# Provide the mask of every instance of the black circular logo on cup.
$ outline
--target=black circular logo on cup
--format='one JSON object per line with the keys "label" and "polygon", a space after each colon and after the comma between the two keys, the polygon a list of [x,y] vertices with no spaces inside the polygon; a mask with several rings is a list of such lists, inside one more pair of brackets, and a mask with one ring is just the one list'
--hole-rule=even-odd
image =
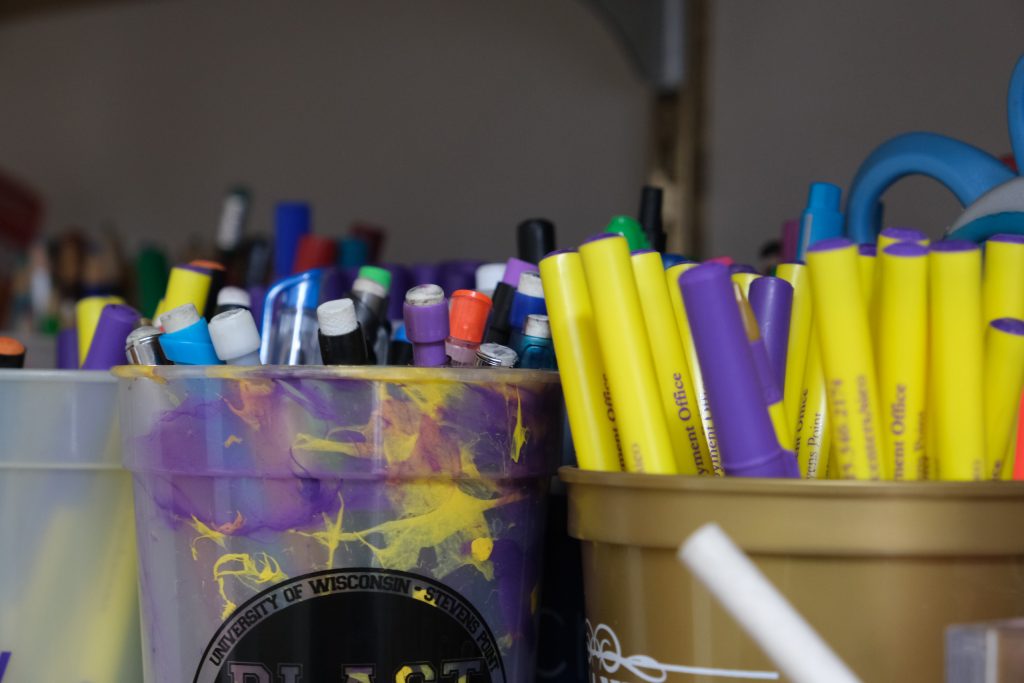
{"label": "black circular logo on cup", "polygon": [[306,575],[280,583],[242,604],[221,626],[204,653],[193,683],[506,683],[505,671],[495,639],[478,611],[450,588],[430,579],[404,572],[370,569],[336,569]]}

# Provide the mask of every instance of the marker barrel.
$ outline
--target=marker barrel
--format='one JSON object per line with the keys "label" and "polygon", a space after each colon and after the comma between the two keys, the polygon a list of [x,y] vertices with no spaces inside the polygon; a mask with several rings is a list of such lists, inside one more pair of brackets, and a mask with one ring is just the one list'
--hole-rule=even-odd
{"label": "marker barrel", "polygon": [[615,410],[612,403],[599,343],[593,305],[578,252],[563,251],[551,254],[541,260],[540,266],[553,342],[558,360],[570,429],[579,464],[582,469],[601,471],[619,471],[624,469]]}
{"label": "marker barrel", "polygon": [[211,272],[196,266],[184,265],[172,267],[169,278],[167,289],[164,297],[157,309],[157,316],[187,303],[193,304],[200,315],[203,315],[211,288]]}
{"label": "marker barrel", "polygon": [[928,479],[928,455],[925,450],[925,428],[927,388],[928,325],[928,249],[914,242],[900,242],[887,247],[878,258],[878,325],[877,334],[879,393],[883,423],[887,436],[883,441],[884,457],[895,480]]}
{"label": "marker barrel", "polygon": [[983,319],[986,324],[998,318],[1015,318],[1024,319],[1024,235],[996,235],[986,241],[984,247],[983,302]]}
{"label": "marker barrel", "polygon": [[890,227],[884,229],[879,233],[876,246],[877,248],[876,254],[880,256],[886,248],[897,243],[910,242],[918,244],[921,246],[928,246],[929,241],[926,235],[922,232],[918,230],[910,228]]}
{"label": "marker barrel", "polygon": [[857,247],[843,237],[817,242],[807,253],[816,330],[820,340],[835,448],[832,452],[843,478],[880,480],[889,477],[882,455],[882,439],[875,367],[866,306],[861,291]]}
{"label": "marker barrel", "polygon": [[786,369],[793,301],[793,287],[786,280],[776,277],[761,277],[750,284],[749,302],[760,331],[777,386],[781,389],[785,384]]}
{"label": "marker barrel", "polygon": [[604,233],[586,241],[579,249],[588,286],[591,293],[598,336],[620,433],[625,463],[628,471],[667,474],[674,474],[677,470],[663,410],[659,398],[658,381],[639,297],[632,271],[627,240],[618,234]]}
{"label": "marker barrel", "polygon": [[634,252],[631,259],[648,338],[652,344],[651,351],[659,387],[659,392],[678,472],[682,474],[714,474],[700,417],[700,410],[677,326],[659,253],[652,250]]}
{"label": "marker barrel", "polygon": [[831,441],[831,423],[828,410],[827,394],[821,357],[821,352],[817,333],[812,333],[807,353],[804,377],[800,394],[795,432],[795,450],[802,477],[808,479],[828,479]]}
{"label": "marker barrel", "polygon": [[795,461],[790,463],[794,456],[779,445],[762,392],[739,308],[736,304],[735,291],[727,266],[716,263],[705,263],[682,274],[679,283],[712,408],[725,474],[731,476],[783,478],[794,475]]}
{"label": "marker barrel", "polygon": [[929,262],[930,379],[934,382],[933,413],[939,475],[942,480],[976,480],[987,478],[985,464],[986,443],[984,412],[984,333],[981,293],[981,251],[975,243],[948,239],[930,245]]}
{"label": "marker barrel", "polygon": [[786,354],[786,370],[783,384],[784,404],[789,425],[797,425],[807,365],[808,349],[811,339],[812,310],[809,279],[805,265],[792,263],[778,265],[777,276],[790,284],[793,289],[789,331]]}
{"label": "marker barrel", "polygon": [[517,243],[519,259],[536,265],[547,254],[555,249],[555,225],[544,218],[533,218],[522,222],[517,227]]}
{"label": "marker barrel", "polygon": [[1013,428],[1024,382],[1024,320],[1012,318],[1001,318],[991,322],[986,332],[984,391],[985,395],[986,445],[986,478],[1006,479],[1012,470],[1012,463],[1005,463],[1009,443],[1014,435]]}
{"label": "marker barrel", "polygon": [[668,268],[665,272],[666,284],[677,328],[677,334],[682,343],[684,353],[688,367],[697,407],[713,472],[717,477],[724,474],[709,398],[695,347],[691,330],[678,282],[681,275],[685,272],[696,267],[697,263],[683,263]]}
{"label": "marker barrel", "polygon": [[109,370],[116,365],[123,365],[125,361],[124,349],[126,340],[141,316],[133,307],[121,304],[108,304],[102,310],[90,348],[82,367],[86,370]]}
{"label": "marker barrel", "polygon": [[663,229],[662,214],[662,208],[663,192],[661,188],[645,185],[642,189],[641,199],[638,214],[638,221],[642,227],[652,250],[662,253],[666,250],[666,235]]}
{"label": "marker barrel", "polygon": [[112,303],[125,303],[120,297],[108,296],[93,296],[80,299],[75,305],[75,320],[77,333],[78,355],[76,367],[80,367],[85,360],[92,343],[92,340],[102,312],[105,306]]}

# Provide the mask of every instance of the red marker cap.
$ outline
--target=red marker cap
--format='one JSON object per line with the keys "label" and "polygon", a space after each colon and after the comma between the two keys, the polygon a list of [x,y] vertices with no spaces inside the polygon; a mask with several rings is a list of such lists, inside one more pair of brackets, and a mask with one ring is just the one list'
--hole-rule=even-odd
{"label": "red marker cap", "polygon": [[297,247],[292,269],[292,273],[300,273],[316,268],[334,266],[337,260],[337,244],[334,239],[320,235],[306,234],[301,237]]}
{"label": "red marker cap", "polygon": [[451,296],[450,315],[450,335],[454,338],[474,343],[478,343],[482,341],[487,319],[492,306],[491,298],[478,291],[464,289],[455,291]]}

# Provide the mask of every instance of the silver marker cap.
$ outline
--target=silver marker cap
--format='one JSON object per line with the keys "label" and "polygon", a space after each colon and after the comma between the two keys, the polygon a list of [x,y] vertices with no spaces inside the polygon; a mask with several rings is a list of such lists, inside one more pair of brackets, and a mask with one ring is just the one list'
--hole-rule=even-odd
{"label": "silver marker cap", "polygon": [[484,343],[479,348],[477,352],[477,366],[484,367],[504,367],[513,368],[518,360],[518,356],[515,351],[508,347],[497,343]]}
{"label": "silver marker cap", "polygon": [[130,333],[126,340],[126,356],[129,363],[133,365],[171,365],[160,346],[159,339],[162,333],[156,327],[148,326],[143,326],[137,328]]}

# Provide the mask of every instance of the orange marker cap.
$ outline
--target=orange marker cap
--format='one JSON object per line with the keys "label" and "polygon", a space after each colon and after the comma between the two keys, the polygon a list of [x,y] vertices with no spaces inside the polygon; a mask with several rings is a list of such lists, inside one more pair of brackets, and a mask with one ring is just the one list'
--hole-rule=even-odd
{"label": "orange marker cap", "polygon": [[21,355],[21,354],[25,353],[25,347],[22,343],[15,339],[10,337],[0,337],[0,355],[11,356]]}
{"label": "orange marker cap", "polygon": [[189,261],[189,265],[196,268],[200,268],[209,271],[225,271],[226,269],[224,265],[218,262],[209,260],[199,259]]}
{"label": "orange marker cap", "polygon": [[487,319],[492,306],[492,300],[486,295],[476,290],[456,290],[451,296],[450,315],[450,337],[474,343],[478,343],[482,341]]}

